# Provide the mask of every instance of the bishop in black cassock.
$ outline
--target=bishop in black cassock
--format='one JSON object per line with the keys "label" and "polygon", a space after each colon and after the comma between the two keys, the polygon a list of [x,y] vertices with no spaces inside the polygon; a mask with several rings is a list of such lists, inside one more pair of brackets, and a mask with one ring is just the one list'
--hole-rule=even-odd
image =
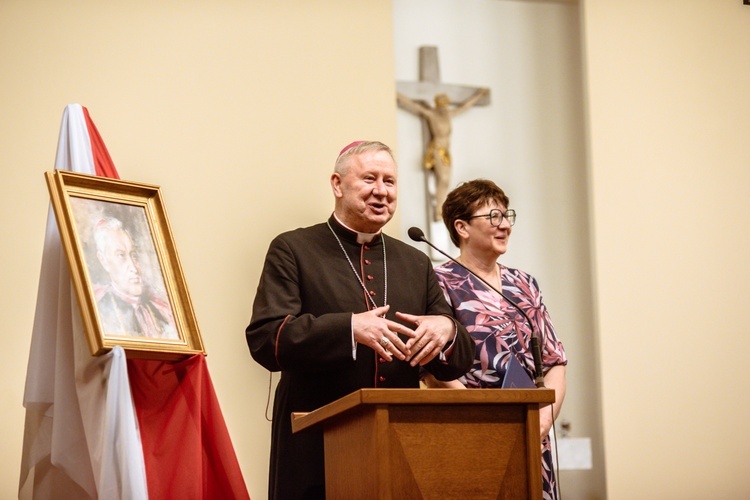
{"label": "bishop in black cassock", "polygon": [[[337,208],[327,222],[281,234],[270,244],[253,308],[252,318],[245,335],[253,358],[270,371],[282,371],[274,400],[269,488],[269,499],[325,498],[323,433],[309,430],[295,435],[291,431],[291,412],[309,412],[361,388],[418,388],[420,363],[439,380],[452,380],[464,374],[472,366],[474,345],[464,327],[450,317],[451,311],[439,286],[429,258],[419,250],[379,232],[395,210],[395,167],[390,150],[384,144],[365,142],[348,146],[340,155],[332,181]],[[362,318],[385,330],[375,334],[372,327],[360,328]],[[384,320],[369,311],[385,312],[384,304],[389,305]],[[419,316],[418,320],[397,316],[396,312]]]}

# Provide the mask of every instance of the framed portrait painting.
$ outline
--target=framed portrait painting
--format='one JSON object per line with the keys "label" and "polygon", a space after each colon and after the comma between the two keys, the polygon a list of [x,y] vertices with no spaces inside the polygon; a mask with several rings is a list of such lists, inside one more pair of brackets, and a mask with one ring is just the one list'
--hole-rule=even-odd
{"label": "framed portrait painting", "polygon": [[46,180],[86,334],[92,355],[99,355],[119,344],[130,356],[168,359],[177,358],[205,352],[171,231],[160,189],[156,186],[59,170],[45,173]]}

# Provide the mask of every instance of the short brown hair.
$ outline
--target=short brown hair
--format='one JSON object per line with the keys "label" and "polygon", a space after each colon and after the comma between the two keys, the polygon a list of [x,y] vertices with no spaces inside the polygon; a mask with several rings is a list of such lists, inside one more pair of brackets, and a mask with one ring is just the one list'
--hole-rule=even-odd
{"label": "short brown hair", "polygon": [[459,246],[459,237],[454,224],[456,220],[468,220],[477,208],[493,202],[500,204],[507,209],[509,205],[509,199],[502,189],[493,182],[485,179],[477,179],[463,182],[448,194],[442,206],[442,217],[454,245]]}

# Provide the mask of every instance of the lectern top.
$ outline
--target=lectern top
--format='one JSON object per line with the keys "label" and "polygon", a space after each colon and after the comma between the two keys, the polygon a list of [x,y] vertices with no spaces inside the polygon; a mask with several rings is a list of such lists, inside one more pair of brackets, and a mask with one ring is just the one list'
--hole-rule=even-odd
{"label": "lectern top", "polygon": [[363,405],[462,405],[471,404],[482,405],[505,404],[549,404],[555,401],[555,393],[553,389],[483,389],[479,390],[455,389],[359,389],[329,404],[309,413],[293,413],[292,418],[292,429],[294,433],[315,425],[325,420]]}

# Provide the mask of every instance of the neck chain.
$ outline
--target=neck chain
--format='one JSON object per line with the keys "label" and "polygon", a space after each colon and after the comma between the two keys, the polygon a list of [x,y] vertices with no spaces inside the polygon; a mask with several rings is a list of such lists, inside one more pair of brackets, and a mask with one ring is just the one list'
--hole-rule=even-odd
{"label": "neck chain", "polygon": [[[351,269],[362,287],[367,297],[372,304],[374,308],[378,307],[355,268],[342,243],[328,221],[326,223],[331,232],[334,236],[346,259],[349,264]],[[381,234],[382,245],[383,249],[384,269],[384,306],[387,305],[387,295],[388,291],[387,276],[387,264],[385,242],[383,235]]]}

